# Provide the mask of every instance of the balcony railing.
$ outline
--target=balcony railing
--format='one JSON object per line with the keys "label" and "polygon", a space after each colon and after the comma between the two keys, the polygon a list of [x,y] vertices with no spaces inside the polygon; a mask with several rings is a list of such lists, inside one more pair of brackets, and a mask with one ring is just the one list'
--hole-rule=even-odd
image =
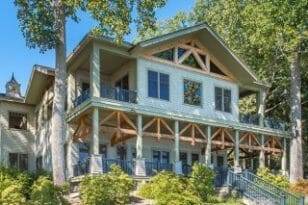
{"label": "balcony railing", "polygon": [[259,125],[259,115],[255,114],[240,114],[240,122],[243,123],[257,125]]}
{"label": "balcony railing", "polygon": [[89,159],[84,159],[86,160],[80,161],[79,160],[77,164],[73,166],[74,177],[85,175],[89,173]]}
{"label": "balcony railing", "polygon": [[137,103],[137,92],[120,88],[118,87],[113,87],[109,85],[105,84],[102,84],[101,87],[101,97],[125,102],[132,103]]}
{"label": "balcony railing", "polygon": [[[281,130],[281,131],[285,131],[285,123],[282,121],[278,119],[269,118],[265,118],[264,121],[264,127]],[[260,117],[259,115],[255,114],[240,114],[240,119],[239,119],[241,123],[256,125],[259,125]]]}
{"label": "balcony railing", "polygon": [[90,97],[90,90],[88,89],[86,90],[81,92],[81,94],[73,101],[74,107],[76,107],[86,100]]}

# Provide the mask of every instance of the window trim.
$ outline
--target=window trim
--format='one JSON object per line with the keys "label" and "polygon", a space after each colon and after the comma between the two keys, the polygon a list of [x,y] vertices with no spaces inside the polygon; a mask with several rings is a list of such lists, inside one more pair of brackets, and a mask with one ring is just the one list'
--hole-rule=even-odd
{"label": "window trim", "polygon": [[[170,74],[166,72],[163,72],[151,69],[147,69],[147,98],[155,99],[157,100],[161,100],[166,102],[170,102]],[[157,93],[158,97],[153,97],[149,95],[149,71],[154,72],[156,72],[158,77],[157,82],[158,86],[157,84]],[[166,99],[162,99],[160,95],[160,74],[162,74],[167,75],[169,79],[168,94],[168,100]]]}
{"label": "window trim", "polygon": [[[194,80],[190,78],[183,77],[182,80],[182,104],[186,106],[190,106],[196,108],[196,107],[199,108],[203,108],[203,101],[204,103],[203,94],[203,85],[202,81]],[[199,83],[201,84],[200,90],[201,88],[201,95],[200,99],[201,97],[200,105],[196,105],[190,104],[185,103],[185,98],[184,91],[185,93],[184,82],[186,80],[187,80]]]}
{"label": "window trim", "polygon": [[[232,88],[224,86],[214,85],[214,89],[212,90],[214,90],[213,95],[214,93],[214,110],[220,112],[231,114],[233,113],[232,104],[233,100],[232,99]],[[215,89],[218,88],[222,89],[222,110],[217,109],[216,106],[216,94]],[[225,90],[229,90],[231,95],[230,98],[230,112],[226,111],[225,112],[224,101],[224,94]]]}

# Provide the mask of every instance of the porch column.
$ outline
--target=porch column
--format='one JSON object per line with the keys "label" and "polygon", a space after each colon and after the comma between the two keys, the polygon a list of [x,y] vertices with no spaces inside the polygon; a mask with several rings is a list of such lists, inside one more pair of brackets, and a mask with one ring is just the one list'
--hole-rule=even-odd
{"label": "porch column", "polygon": [[265,166],[265,158],[264,143],[264,136],[262,133],[261,138],[261,147],[259,159],[259,168],[264,168]]}
{"label": "porch column", "polygon": [[266,95],[266,91],[263,89],[261,89],[258,94],[257,97],[258,113],[260,118],[259,119],[259,125],[262,127],[264,127],[264,122],[265,106],[264,106]]}
{"label": "porch column", "polygon": [[145,161],[145,160],[143,157],[142,148],[143,150],[143,130],[142,119],[142,115],[138,114],[137,119],[137,131],[136,148],[136,154],[135,175],[138,176],[146,176]]}
{"label": "porch column", "polygon": [[282,170],[281,170],[284,175],[287,175],[287,150],[286,146],[287,142],[286,140],[287,140],[285,136],[283,139],[283,150],[282,154],[281,167]]}
{"label": "porch column", "polygon": [[180,144],[179,135],[179,121],[176,120],[174,123],[174,135],[175,139],[174,156],[174,166],[173,168],[175,173],[178,174],[182,174],[182,162],[180,160],[180,156],[179,145],[180,147],[179,142]]}
{"label": "porch column", "polygon": [[99,48],[95,45],[93,45],[92,51],[90,55],[90,96],[93,97],[100,97],[100,52]]}
{"label": "porch column", "polygon": [[253,170],[254,170],[254,158],[251,158],[250,161],[250,169]]}
{"label": "porch column", "polygon": [[97,107],[94,107],[92,114],[92,137],[91,146],[90,150],[91,150],[90,169],[90,173],[93,173],[102,172],[102,158],[100,154],[99,156],[99,111]]}
{"label": "porch column", "polygon": [[206,166],[210,167],[211,165],[212,167],[211,160],[211,137],[212,133],[211,130],[211,126],[208,126],[207,129],[207,143],[205,153],[206,151],[205,156],[205,162]]}
{"label": "porch column", "polygon": [[241,172],[241,169],[239,161],[239,132],[237,129],[235,132],[235,140],[234,155],[234,171],[237,172]]}

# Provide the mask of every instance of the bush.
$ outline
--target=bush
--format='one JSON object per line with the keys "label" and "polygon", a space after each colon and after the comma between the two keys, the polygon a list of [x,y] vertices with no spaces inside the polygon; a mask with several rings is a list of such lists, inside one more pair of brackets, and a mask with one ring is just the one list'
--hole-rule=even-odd
{"label": "bush", "polygon": [[5,179],[0,181],[0,196],[1,194],[0,200],[0,204],[6,205],[15,204],[24,204],[26,201],[26,197],[23,195],[22,190],[22,185],[19,181],[10,179]]}
{"label": "bush", "polygon": [[190,181],[194,191],[202,200],[203,201],[207,201],[208,197],[209,196],[214,194],[215,187],[214,186],[215,172],[211,169],[201,164],[197,163],[195,163],[192,168],[191,178]]}
{"label": "bush", "polygon": [[162,172],[153,177],[151,181],[147,183],[142,185],[138,191],[139,195],[145,198],[154,199],[157,205],[163,205],[171,204],[176,205],[197,205],[201,204],[206,201],[207,197],[214,193],[213,179],[215,175],[210,169],[203,166],[199,164],[195,164],[193,170],[191,178],[187,178],[182,176],[178,176],[171,172]]}
{"label": "bush", "polygon": [[31,199],[30,203],[32,204],[45,205],[43,204],[54,205],[58,205],[68,204],[66,201],[63,196],[64,196],[66,189],[65,187],[61,187],[55,186],[51,180],[48,177],[44,176],[40,176],[35,182],[32,186]]}
{"label": "bush", "polygon": [[259,169],[257,173],[257,177],[258,176],[266,181],[267,181],[283,189],[289,189],[290,185],[288,178],[284,175],[280,174],[276,175],[272,174],[270,170],[266,167],[265,168]]}
{"label": "bush", "polygon": [[83,178],[81,184],[80,188],[80,192],[81,200],[83,204],[103,204],[107,205],[120,204],[127,204],[129,201],[129,195],[131,190],[133,189],[134,185],[132,178],[126,174],[116,165],[112,165],[111,170],[108,174],[104,174],[96,176],[87,176]]}
{"label": "bush", "polygon": [[290,190],[292,192],[297,194],[302,195],[308,196],[308,179],[304,180],[300,180],[296,183],[293,185],[291,185]]}

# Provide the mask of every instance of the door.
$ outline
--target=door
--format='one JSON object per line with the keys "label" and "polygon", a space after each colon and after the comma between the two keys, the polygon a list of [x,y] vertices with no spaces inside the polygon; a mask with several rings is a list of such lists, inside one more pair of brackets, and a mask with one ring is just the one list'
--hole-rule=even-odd
{"label": "door", "polygon": [[191,156],[191,160],[192,166],[193,166],[195,162],[199,162],[199,154],[194,153],[193,152]]}
{"label": "door", "polygon": [[117,100],[128,102],[129,100],[129,78],[127,74],[126,76],[115,82],[116,91],[115,96]]}

